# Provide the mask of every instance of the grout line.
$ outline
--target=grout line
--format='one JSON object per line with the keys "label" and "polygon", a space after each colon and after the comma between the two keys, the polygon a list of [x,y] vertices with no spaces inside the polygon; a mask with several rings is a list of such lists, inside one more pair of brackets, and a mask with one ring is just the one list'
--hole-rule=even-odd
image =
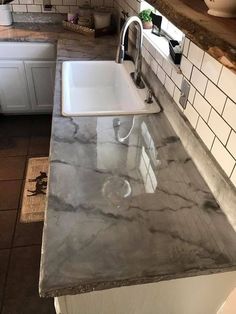
{"label": "grout line", "polygon": [[38,244],[40,243],[34,243],[34,244],[20,245],[18,245],[11,248],[14,249],[27,248],[30,247],[36,247],[40,246],[41,248],[42,244],[43,243]]}
{"label": "grout line", "polygon": [[218,86],[220,80],[223,70],[223,63],[220,71],[219,76],[220,77],[218,77],[216,85]]}
{"label": "grout line", "polygon": [[[21,183],[20,192],[20,197],[17,209],[17,213],[16,215],[14,227],[11,242],[11,244],[9,256],[6,273],[3,288],[2,299],[2,303],[0,309],[0,313],[2,312],[4,304],[5,294],[9,272],[11,260],[12,260],[12,254],[14,241],[16,230],[17,223],[18,219],[18,213],[20,209],[21,201],[23,194],[24,180],[27,168],[27,162],[25,162],[25,164],[23,174],[23,179]],[[28,141],[27,154],[28,156],[29,148],[29,143]]]}
{"label": "grout line", "polygon": [[[228,143],[231,135],[233,133],[233,129],[231,129],[229,133],[228,137],[224,146],[227,148]],[[234,158],[235,158],[235,157],[234,156]]]}
{"label": "grout line", "polygon": [[0,179],[0,182],[6,182],[17,181],[21,181],[24,179]]}
{"label": "grout line", "polygon": [[17,208],[11,209],[13,208],[9,209],[1,209],[0,212],[1,215],[1,212],[14,211],[14,210],[18,211],[18,209]]}
{"label": "grout line", "polygon": [[232,170],[232,171],[229,176],[229,178],[231,178],[235,169],[236,169],[236,162]]}
{"label": "grout line", "polygon": [[215,143],[216,135],[214,133],[214,138],[212,142],[211,146],[209,150],[211,152],[213,147],[214,141]]}
{"label": "grout line", "polygon": [[[206,124],[209,125],[208,123],[209,123],[210,118],[213,108],[212,106],[211,106],[209,114],[207,119]],[[213,132],[214,134],[216,133],[214,132]]]}

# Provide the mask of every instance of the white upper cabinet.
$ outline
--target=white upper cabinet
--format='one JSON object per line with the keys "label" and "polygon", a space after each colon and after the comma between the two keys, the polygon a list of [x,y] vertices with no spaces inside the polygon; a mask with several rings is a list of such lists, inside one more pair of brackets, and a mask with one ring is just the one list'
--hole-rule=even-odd
{"label": "white upper cabinet", "polygon": [[56,49],[54,45],[49,43],[28,43],[0,42],[0,112],[5,113],[46,113],[52,111],[53,103],[55,68]]}
{"label": "white upper cabinet", "polygon": [[0,61],[0,106],[1,112],[11,113],[28,112],[31,108],[28,95],[28,89],[25,74],[24,63],[21,61]]}

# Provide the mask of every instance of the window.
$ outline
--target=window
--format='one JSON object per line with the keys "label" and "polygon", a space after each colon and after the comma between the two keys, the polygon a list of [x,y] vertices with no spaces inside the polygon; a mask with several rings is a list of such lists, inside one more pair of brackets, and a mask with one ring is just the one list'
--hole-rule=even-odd
{"label": "window", "polygon": [[[174,64],[169,51],[169,42],[167,38],[163,36],[160,37],[152,33],[152,30],[148,29],[149,30],[144,30],[144,36],[151,46],[161,54],[164,59],[167,59],[170,63],[176,67],[176,71],[178,72],[179,70],[179,66]],[[170,38],[179,41],[181,45],[182,44],[185,36],[183,32],[180,30],[165,17],[158,11],[155,8],[145,1],[141,1],[140,10],[141,11],[145,9],[151,9],[154,13],[162,16],[162,23],[161,28],[164,33]],[[146,47],[148,50],[150,49]]]}
{"label": "window", "polygon": [[[167,35],[173,39],[178,40],[176,41],[182,42],[182,41],[184,37],[184,33],[181,31],[165,17],[158,11],[152,6],[145,1],[143,1],[141,2],[140,11],[141,11],[145,9],[152,9],[154,13],[155,13],[162,16],[162,29]],[[150,30],[149,32],[151,32]],[[154,34],[153,36],[155,36]]]}

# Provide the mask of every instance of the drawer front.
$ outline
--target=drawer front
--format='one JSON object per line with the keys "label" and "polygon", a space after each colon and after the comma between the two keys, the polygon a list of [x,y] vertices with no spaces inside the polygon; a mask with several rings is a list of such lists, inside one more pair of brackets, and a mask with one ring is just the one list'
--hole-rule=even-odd
{"label": "drawer front", "polygon": [[56,56],[56,48],[54,44],[48,43],[34,43],[8,42],[0,42],[0,59],[5,60],[13,59],[16,60],[22,60],[26,59],[33,60],[55,60]]}

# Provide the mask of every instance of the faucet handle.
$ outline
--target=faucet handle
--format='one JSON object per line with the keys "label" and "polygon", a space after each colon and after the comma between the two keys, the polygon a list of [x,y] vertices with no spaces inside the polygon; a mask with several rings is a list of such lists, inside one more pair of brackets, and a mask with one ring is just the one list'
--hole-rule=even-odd
{"label": "faucet handle", "polygon": [[147,96],[145,102],[148,104],[152,104],[153,103],[153,99],[152,99],[154,94],[153,93],[152,89],[148,89],[147,92]]}

